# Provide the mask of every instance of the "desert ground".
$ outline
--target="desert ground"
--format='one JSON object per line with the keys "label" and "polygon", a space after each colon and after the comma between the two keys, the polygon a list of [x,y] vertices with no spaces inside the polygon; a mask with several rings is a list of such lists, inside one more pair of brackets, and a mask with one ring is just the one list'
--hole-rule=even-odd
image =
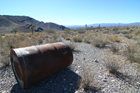
{"label": "desert ground", "polygon": [[[117,93],[140,93],[140,26],[136,26],[134,27],[121,27],[105,28],[86,30],[84,28],[78,29],[67,29],[63,31],[48,30],[44,32],[24,33],[1,33],[0,36],[0,92],[3,93],[61,93]],[[53,43],[56,42],[64,42],[70,47],[73,52],[73,61],[72,65],[44,79],[30,87],[24,90],[19,87],[15,78],[11,67],[10,56],[10,49],[31,46],[36,45],[40,45],[48,43]]]}

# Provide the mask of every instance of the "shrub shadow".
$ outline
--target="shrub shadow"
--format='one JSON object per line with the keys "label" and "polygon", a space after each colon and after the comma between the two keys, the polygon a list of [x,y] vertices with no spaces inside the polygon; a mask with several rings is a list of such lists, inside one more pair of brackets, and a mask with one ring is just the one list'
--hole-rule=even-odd
{"label": "shrub shadow", "polygon": [[78,50],[74,50],[73,53],[79,53],[83,51]]}
{"label": "shrub shadow", "polygon": [[113,75],[117,76],[115,77],[125,82],[126,84],[126,82],[130,84],[131,85],[135,86],[135,85],[138,80],[138,79],[133,76],[129,75],[126,75],[122,73],[118,72],[117,72]]}
{"label": "shrub shadow", "polygon": [[81,77],[70,69],[71,68],[66,68],[62,70],[44,79],[39,82],[38,82],[31,86],[23,90],[18,84],[16,84],[12,87],[11,92],[12,93],[73,93],[78,89],[79,89],[80,86],[78,81],[80,81],[78,80],[82,78]]}

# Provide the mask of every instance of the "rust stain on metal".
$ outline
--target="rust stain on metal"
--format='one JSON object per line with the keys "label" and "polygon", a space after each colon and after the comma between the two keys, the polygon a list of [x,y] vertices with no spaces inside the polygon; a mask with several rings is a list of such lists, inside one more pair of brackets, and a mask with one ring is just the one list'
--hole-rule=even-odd
{"label": "rust stain on metal", "polygon": [[13,71],[15,75],[15,77],[17,81],[23,89],[28,87],[46,77],[61,70],[62,69],[67,67],[72,64],[73,60],[73,55],[71,50],[68,45],[61,42],[57,42],[59,43],[55,43],[42,45],[28,47],[13,49],[11,49],[11,53],[10,54]]}

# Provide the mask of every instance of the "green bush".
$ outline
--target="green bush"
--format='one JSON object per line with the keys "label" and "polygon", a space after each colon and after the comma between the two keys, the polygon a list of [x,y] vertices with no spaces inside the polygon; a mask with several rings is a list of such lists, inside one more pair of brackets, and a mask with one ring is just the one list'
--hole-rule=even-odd
{"label": "green bush", "polygon": [[82,42],[82,37],[78,36],[79,37],[75,37],[72,39],[76,42]]}
{"label": "green bush", "polygon": [[115,37],[115,41],[117,42],[121,42],[122,40],[122,38],[120,37]]}
{"label": "green bush", "polygon": [[67,40],[71,40],[71,38],[69,37],[64,38]]}

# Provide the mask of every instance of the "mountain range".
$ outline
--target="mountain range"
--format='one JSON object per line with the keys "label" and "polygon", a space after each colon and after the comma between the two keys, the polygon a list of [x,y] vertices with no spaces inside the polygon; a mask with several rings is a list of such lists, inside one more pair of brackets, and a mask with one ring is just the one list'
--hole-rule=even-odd
{"label": "mountain range", "polygon": [[[87,24],[88,27],[94,26],[92,27],[95,28],[99,26],[100,24],[100,27],[108,27],[106,28],[113,27],[121,27],[134,26],[140,26],[140,22],[137,22],[133,23],[101,23],[91,24]],[[84,28],[86,26],[84,25],[65,25],[65,26],[70,28],[73,29],[80,28]]]}
{"label": "mountain range", "polygon": [[35,31],[39,32],[41,31],[45,31],[47,29],[62,30],[64,30],[66,27],[62,25],[59,25],[55,23],[49,22],[47,23],[41,22],[35,19],[28,16],[14,16],[4,15],[0,15],[0,31],[1,33],[8,32],[12,31],[12,29],[17,29],[19,33],[20,32],[29,32],[30,30],[30,26],[34,24],[35,28]]}

